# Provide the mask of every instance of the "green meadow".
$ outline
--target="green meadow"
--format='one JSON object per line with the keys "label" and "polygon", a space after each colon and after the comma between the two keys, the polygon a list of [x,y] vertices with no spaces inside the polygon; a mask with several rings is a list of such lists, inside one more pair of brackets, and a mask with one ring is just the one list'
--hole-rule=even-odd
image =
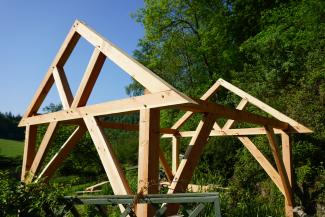
{"label": "green meadow", "polygon": [[21,156],[23,153],[23,143],[22,141],[10,140],[4,139],[0,139],[0,155],[8,157],[14,157]]}

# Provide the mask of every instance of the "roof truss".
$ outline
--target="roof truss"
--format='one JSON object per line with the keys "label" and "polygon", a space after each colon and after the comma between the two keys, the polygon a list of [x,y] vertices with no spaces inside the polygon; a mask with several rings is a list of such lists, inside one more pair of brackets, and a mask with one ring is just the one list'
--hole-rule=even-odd
{"label": "roof truss", "polygon": [[[26,127],[26,133],[24,154],[22,170],[22,180],[29,182],[44,177],[50,178],[69,153],[87,131],[89,132],[115,194],[132,194],[130,187],[118,159],[115,155],[109,140],[105,137],[104,129],[108,128],[139,131],[139,172],[138,193],[145,194],[156,193],[158,189],[158,157],[166,172],[171,188],[167,193],[173,193],[185,191],[209,136],[235,136],[240,140],[262,167],[286,198],[287,217],[292,215],[292,180],[291,147],[288,133],[311,133],[311,130],[247,93],[224,80],[220,79],[199,99],[192,99],[179,91],[110,42],[80,21],[76,21],[72,27],[47,72],[19,125]],[[110,59],[146,88],[145,95],[93,105],[86,105],[106,58]],[[73,96],[64,70],[64,66],[81,36],[95,47],[76,94]],[[75,130],[56,154],[40,172],[40,166],[58,127],[61,123],[77,125]],[[39,115],[38,110],[54,83],[57,87],[63,107],[62,111]],[[207,101],[222,87],[241,97],[241,101],[235,109]],[[98,117],[104,115],[132,112],[140,111],[140,121],[139,125],[103,122]],[[170,107],[177,108],[187,111],[171,128],[160,128],[159,123],[160,118],[159,110]],[[263,135],[267,135],[277,168],[274,168],[267,158],[263,155],[248,137],[252,135]],[[173,146],[172,167],[170,167],[159,145],[159,136],[163,138],[171,137]],[[180,131],[181,127],[197,112],[205,114],[195,131]],[[41,124],[48,124],[47,130],[37,151],[35,150],[37,126]],[[192,137],[183,159],[179,162],[178,156],[181,137]],[[244,110],[249,103],[264,111],[271,117],[267,117],[251,113]],[[148,205],[137,208],[137,216],[152,216],[154,209]],[[260,127],[235,129],[232,128],[235,122],[245,122],[260,125]],[[277,134],[281,135],[282,147],[282,157],[275,139]],[[177,205],[168,205],[168,211],[171,215],[177,211]],[[227,118],[226,123],[221,127],[215,121],[219,118]],[[124,207],[120,206],[123,212]]]}

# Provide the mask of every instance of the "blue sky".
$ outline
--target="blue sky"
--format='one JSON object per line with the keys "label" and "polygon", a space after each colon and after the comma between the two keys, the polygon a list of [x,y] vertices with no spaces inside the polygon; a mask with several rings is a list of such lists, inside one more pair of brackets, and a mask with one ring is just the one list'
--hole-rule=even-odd
{"label": "blue sky", "polygon": [[[129,16],[144,5],[142,0],[91,0],[86,1],[68,0],[31,0],[27,1],[21,0],[0,0],[0,97],[0,112],[12,112],[16,114],[23,114],[26,109],[60,46],[73,23],[77,19],[81,20],[125,51],[130,54],[136,49],[138,40],[143,37],[144,31],[143,26]],[[131,80],[129,76],[109,61],[106,61],[98,81],[90,98],[89,104],[97,103],[126,97],[125,87]],[[93,49],[86,41],[80,40],[65,68],[73,94],[76,91]],[[49,95],[42,105],[47,105],[52,102],[58,103],[59,99],[55,85],[53,86]]]}

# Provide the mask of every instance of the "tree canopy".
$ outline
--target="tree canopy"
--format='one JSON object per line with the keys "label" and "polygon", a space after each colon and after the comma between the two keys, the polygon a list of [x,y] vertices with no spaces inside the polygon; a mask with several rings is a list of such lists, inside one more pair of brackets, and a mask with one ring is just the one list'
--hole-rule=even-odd
{"label": "tree canopy", "polygon": [[[308,213],[315,214],[317,201],[324,200],[324,185],[318,181],[324,179],[324,171],[323,164],[325,152],[325,63],[325,2],[320,0],[286,1],[210,0],[149,0],[145,0],[145,6],[134,15],[137,21],[143,24],[146,33],[139,42],[139,46],[133,55],[142,63],[177,88],[190,96],[198,98],[220,77],[236,85],[291,117],[313,129],[314,133],[310,135],[293,135],[294,163],[296,180],[295,189],[297,203],[303,205]],[[262,191],[271,191],[265,184],[267,177],[246,150],[235,141],[228,139],[213,139],[208,146],[201,162],[209,165],[202,170],[216,171],[223,184],[238,187],[232,196],[233,207],[239,202],[257,200],[253,195]],[[170,126],[179,116],[170,111],[168,115],[162,113],[164,127]],[[218,101],[231,105],[236,104],[236,99],[228,94],[220,94],[216,97]],[[135,81],[126,89],[130,95],[136,95],[142,92],[141,86]],[[270,154],[261,138],[256,138],[255,142],[266,154]],[[250,192],[251,198],[243,197],[245,192]]]}

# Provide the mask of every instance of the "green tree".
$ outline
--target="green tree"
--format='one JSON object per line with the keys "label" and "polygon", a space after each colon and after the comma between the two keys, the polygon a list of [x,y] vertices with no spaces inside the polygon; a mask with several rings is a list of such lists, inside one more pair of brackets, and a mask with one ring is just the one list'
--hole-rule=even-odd
{"label": "green tree", "polygon": [[[141,62],[181,91],[193,97],[199,97],[220,77],[229,81],[300,122],[312,128],[315,132],[311,135],[293,135],[295,177],[296,176],[295,192],[298,196],[297,203],[303,205],[308,214],[315,214],[316,203],[320,198],[324,198],[324,187],[318,183],[324,178],[323,170],[325,131],[325,53],[325,4],[322,0],[300,1],[259,1],[237,0],[222,1],[214,0],[181,1],[159,0],[149,0],[145,2],[145,7],[137,12],[136,19],[144,25],[145,35],[139,42],[139,49],[134,52],[134,56]],[[233,140],[215,139],[210,141],[202,158],[202,165],[209,165],[208,171],[218,171],[222,184],[232,186],[236,189],[232,194],[229,210],[239,208],[244,214],[248,210],[253,210],[248,203],[253,202],[260,204],[267,203],[268,198],[261,196],[265,192],[273,192],[274,186],[268,182],[268,178],[262,171],[258,164],[238,142]],[[167,111],[162,114],[162,125],[167,128],[181,115],[174,111]],[[235,105],[238,99],[224,92],[220,92],[215,100],[226,105]],[[141,86],[134,81],[127,89],[130,94],[136,95],[141,93]],[[256,138],[255,142],[268,156],[269,150],[264,148],[266,140]],[[192,128],[200,117],[198,116],[183,128],[188,129]],[[269,206],[282,206],[282,201],[276,199],[278,202]],[[273,198],[282,198],[276,192]],[[249,107],[254,113],[256,109]],[[246,206],[238,206],[239,203]]]}

